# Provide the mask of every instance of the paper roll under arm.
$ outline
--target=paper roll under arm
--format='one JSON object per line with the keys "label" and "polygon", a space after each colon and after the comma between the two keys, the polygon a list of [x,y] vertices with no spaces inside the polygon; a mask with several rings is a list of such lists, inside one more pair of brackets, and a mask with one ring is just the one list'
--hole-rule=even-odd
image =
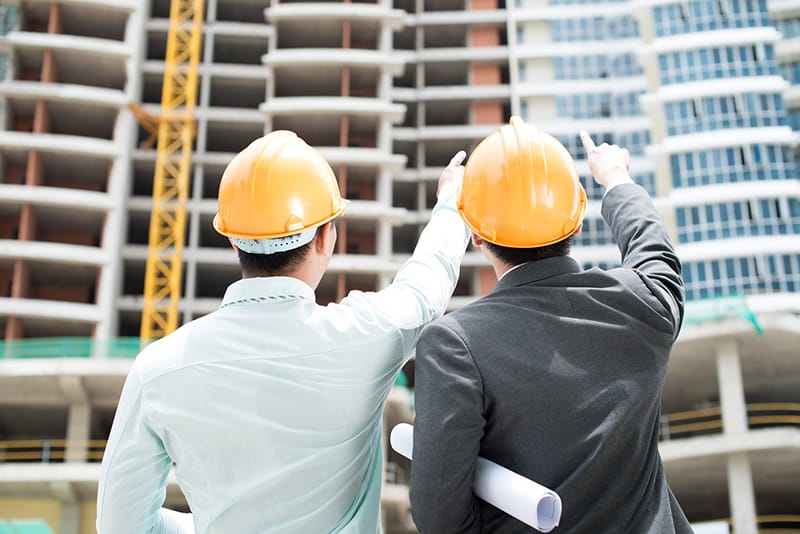
{"label": "paper roll under arm", "polygon": [[[477,457],[473,489],[475,495],[524,523],[546,533],[558,526],[561,517],[562,505],[559,495],[552,490],[482,457]],[[390,444],[395,451],[412,460],[413,446],[413,425],[402,423],[395,426],[390,435]]]}

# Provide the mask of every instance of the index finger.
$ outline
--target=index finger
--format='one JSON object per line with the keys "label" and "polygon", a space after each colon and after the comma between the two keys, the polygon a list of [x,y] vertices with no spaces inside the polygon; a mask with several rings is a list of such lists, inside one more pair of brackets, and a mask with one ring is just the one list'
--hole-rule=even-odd
{"label": "index finger", "polygon": [[457,167],[462,163],[466,156],[466,152],[460,149],[453,157],[450,161],[447,167],[450,168]]}
{"label": "index finger", "polygon": [[584,147],[586,150],[588,152],[596,148],[596,146],[594,142],[586,130],[580,130],[580,137]]}

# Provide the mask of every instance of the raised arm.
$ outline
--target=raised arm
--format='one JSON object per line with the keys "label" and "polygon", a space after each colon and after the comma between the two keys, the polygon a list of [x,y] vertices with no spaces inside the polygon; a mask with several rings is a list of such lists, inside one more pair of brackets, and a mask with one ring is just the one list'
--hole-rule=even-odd
{"label": "raised arm", "polygon": [[634,183],[629,174],[630,155],[627,150],[616,145],[603,144],[597,147],[586,132],[582,130],[581,138],[587,153],[589,168],[596,181],[606,189],[600,212],[610,227],[620,250],[623,267],[635,270],[648,288],[663,306],[665,315],[671,320],[676,338],[683,318],[684,296],[680,261],[672,246],[669,236],[654,205],[644,189]]}
{"label": "raised arm", "polygon": [[352,291],[340,304],[351,307],[370,321],[379,324],[388,329],[399,329],[402,335],[406,355],[410,354],[416,337],[423,327],[444,313],[458,279],[461,261],[469,241],[469,232],[456,210],[455,197],[463,170],[461,164],[466,154],[461,150],[452,159],[440,176],[437,202],[433,209],[431,219],[423,230],[412,255],[401,267],[390,286],[378,292],[368,292]]}

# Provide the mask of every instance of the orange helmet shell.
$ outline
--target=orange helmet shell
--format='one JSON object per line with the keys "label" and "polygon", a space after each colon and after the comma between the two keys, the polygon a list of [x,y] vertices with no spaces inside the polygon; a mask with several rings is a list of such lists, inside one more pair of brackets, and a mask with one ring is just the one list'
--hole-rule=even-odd
{"label": "orange helmet shell", "polygon": [[338,183],[331,167],[320,154],[291,131],[279,130],[257,139],[235,156],[227,166],[220,181],[218,199],[218,211],[213,222],[214,227],[221,235],[247,239],[268,239],[288,236],[319,226],[341,214],[347,202],[341,198]]}
{"label": "orange helmet shell", "polygon": [[531,125],[527,125],[518,117],[512,117],[509,125],[503,126],[480,142],[470,156],[465,166],[462,185],[457,198],[457,208],[466,224],[476,235],[489,242],[502,246],[516,248],[531,248],[545,246],[558,242],[575,233],[582,223],[587,203],[585,192],[580,182],[573,158],[558,140]]}

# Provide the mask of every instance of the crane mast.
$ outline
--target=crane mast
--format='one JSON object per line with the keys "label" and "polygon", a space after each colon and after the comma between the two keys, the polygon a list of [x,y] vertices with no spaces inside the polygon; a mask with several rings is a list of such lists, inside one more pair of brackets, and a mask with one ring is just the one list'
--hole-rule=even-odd
{"label": "crane mast", "polygon": [[191,169],[191,159],[195,129],[194,113],[197,97],[198,64],[200,59],[204,0],[172,0],[162,89],[161,114],[157,119],[157,157],[154,175],[153,204],[150,222],[140,339],[143,344],[166,335],[177,329],[182,285],[183,252],[186,227],[186,207]]}

